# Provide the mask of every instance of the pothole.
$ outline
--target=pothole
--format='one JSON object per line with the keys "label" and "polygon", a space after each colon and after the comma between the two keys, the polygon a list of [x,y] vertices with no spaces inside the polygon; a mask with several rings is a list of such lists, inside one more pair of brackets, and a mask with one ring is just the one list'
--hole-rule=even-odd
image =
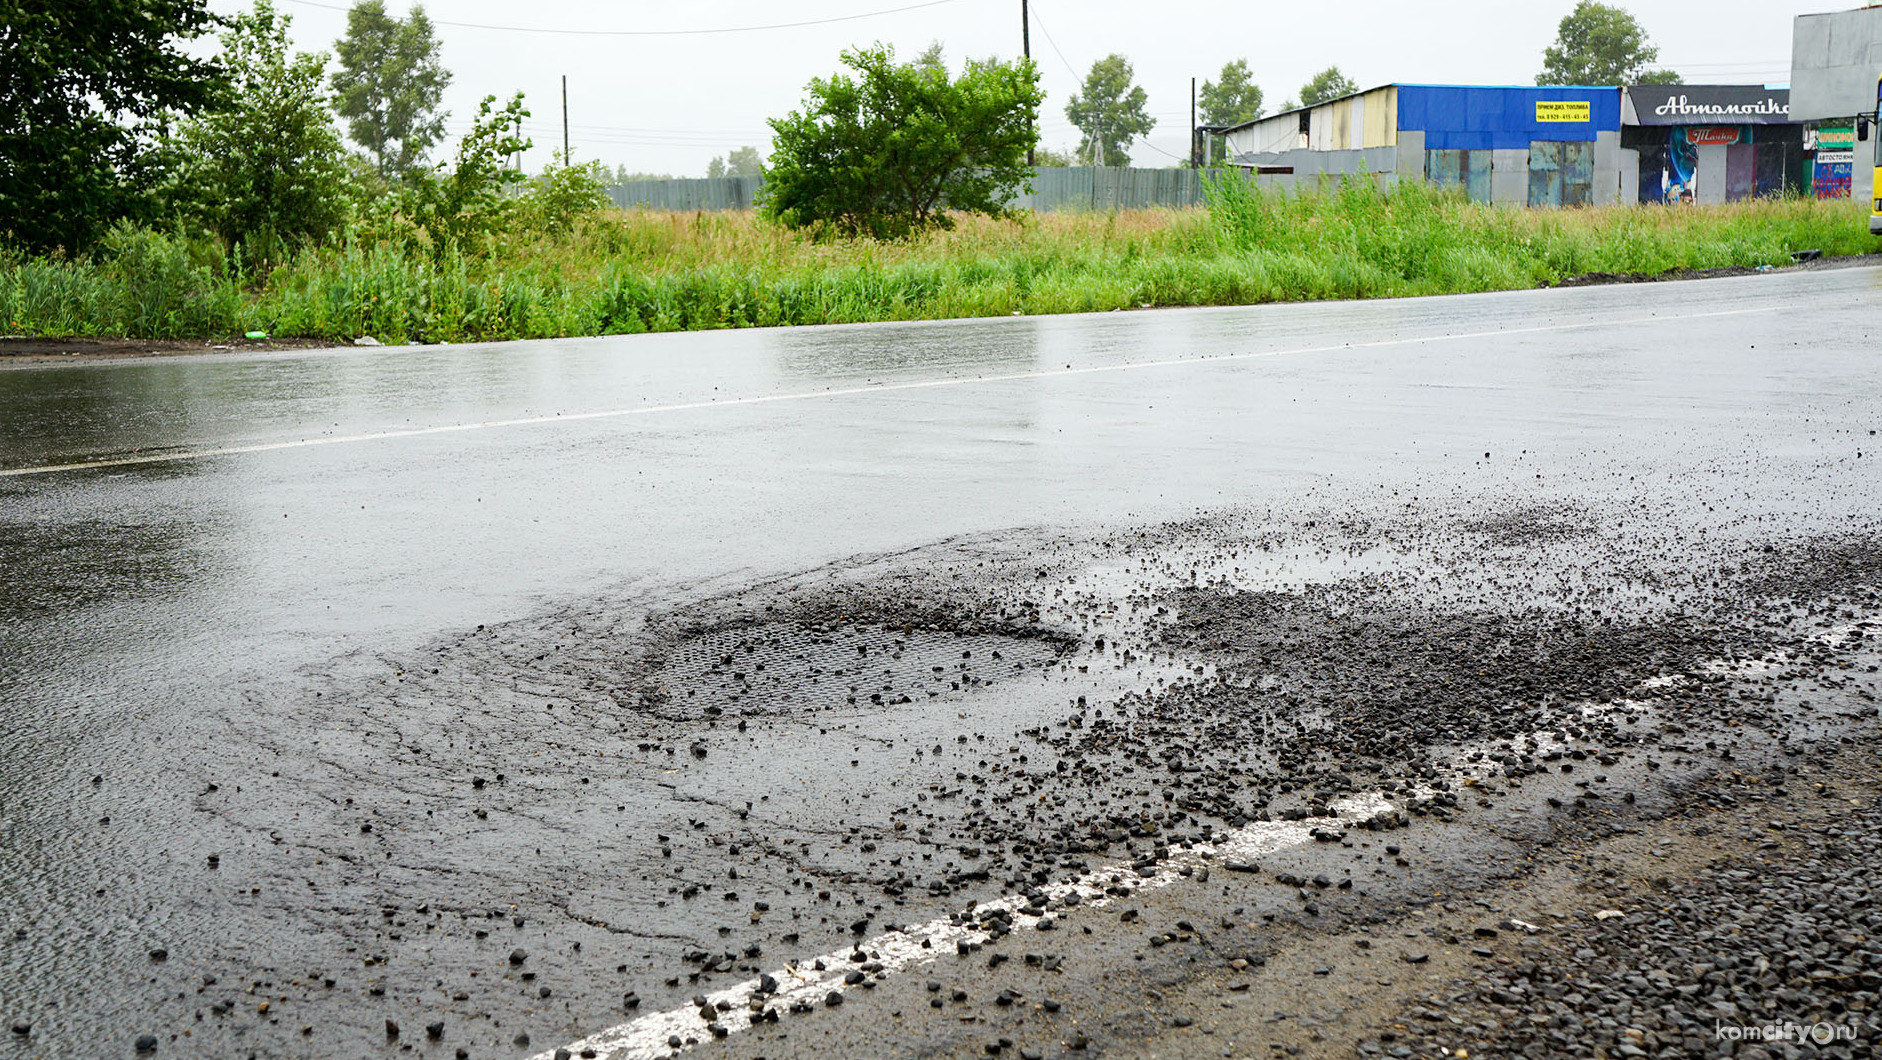
{"label": "pothole", "polygon": [[1045,639],[856,623],[811,625],[784,621],[695,633],[677,643],[647,676],[641,694],[663,714],[674,719],[794,714],[864,705],[890,706],[911,704],[992,684],[1057,660],[1059,645]]}

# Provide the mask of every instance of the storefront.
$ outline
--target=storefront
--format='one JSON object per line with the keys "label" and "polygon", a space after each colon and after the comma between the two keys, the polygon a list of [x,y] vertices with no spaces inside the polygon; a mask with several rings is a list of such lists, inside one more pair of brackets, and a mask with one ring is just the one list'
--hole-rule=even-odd
{"label": "storefront", "polygon": [[1480,86],[1396,84],[1265,117],[1225,130],[1230,164],[1246,169],[1265,186],[1294,187],[1297,183],[1366,174],[1388,181],[1415,180],[1458,189],[1475,202],[1546,207],[1602,205],[1621,200],[1620,89],[1565,86]]}
{"label": "storefront", "polygon": [[1721,203],[1800,192],[1810,186],[1803,127],[1789,119],[1789,90],[1758,86],[1680,85],[1676,86],[1632,86],[1625,91],[1621,147],[1639,160],[1635,183],[1639,203]]}

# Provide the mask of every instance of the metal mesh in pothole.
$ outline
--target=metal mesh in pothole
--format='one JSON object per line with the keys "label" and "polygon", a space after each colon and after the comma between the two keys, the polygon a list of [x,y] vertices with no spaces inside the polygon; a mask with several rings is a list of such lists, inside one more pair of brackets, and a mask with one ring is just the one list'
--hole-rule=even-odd
{"label": "metal mesh in pothole", "polygon": [[664,704],[664,712],[685,716],[788,714],[865,704],[892,705],[924,701],[987,685],[1058,658],[1052,642],[982,633],[966,634],[927,630],[902,630],[876,625],[809,626],[781,622],[699,634],[676,645],[650,677],[651,691]]}

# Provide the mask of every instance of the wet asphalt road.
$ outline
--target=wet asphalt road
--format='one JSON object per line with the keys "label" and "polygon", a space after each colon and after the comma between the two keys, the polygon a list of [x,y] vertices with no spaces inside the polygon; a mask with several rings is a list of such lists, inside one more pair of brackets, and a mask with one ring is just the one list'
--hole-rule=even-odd
{"label": "wet asphalt road", "polygon": [[[531,1055],[733,982],[990,899],[1132,857],[1187,819],[1227,832],[1281,806],[1292,785],[1263,786],[1258,803],[1106,787],[1093,749],[1035,735],[1087,708],[1224,714],[1211,696],[1277,662],[1234,657],[1253,618],[1183,594],[1266,592],[1339,623],[1358,600],[1420,610],[1357,634],[1422,640],[1446,615],[1562,609],[1642,625],[1716,603],[1708,593],[1770,545],[1874,533],[1882,439],[1882,271],[1856,271],[1434,300],[148,361],[0,371],[0,693],[7,733],[0,792],[0,1015],[13,1026],[0,1056],[132,1055],[146,1034],[159,1055]],[[767,1039],[763,1055],[981,1052],[984,1036],[953,1023],[893,1030],[865,997],[817,1033]],[[1130,944],[1066,934],[1055,957],[1079,973],[1061,992],[1098,1010]],[[1139,793],[1160,827],[1092,839],[1083,829]],[[1675,670],[1762,644],[1681,632]],[[1425,752],[1405,741],[1346,749],[1416,780]],[[1212,763],[1203,774],[1284,777],[1301,764],[1271,747],[1253,764]],[[1342,723],[1305,695],[1263,734]],[[1467,732],[1423,734],[1421,748],[1517,734],[1494,718]],[[1045,804],[1059,839],[1026,844],[1020,804]],[[1194,736],[1165,731],[1145,743],[1196,755]],[[1336,680],[1303,662],[1298,687]]]}

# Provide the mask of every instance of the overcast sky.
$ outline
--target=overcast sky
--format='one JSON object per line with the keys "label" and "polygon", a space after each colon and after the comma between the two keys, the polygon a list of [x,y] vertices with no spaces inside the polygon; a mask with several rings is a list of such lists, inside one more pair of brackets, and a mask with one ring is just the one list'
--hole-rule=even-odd
{"label": "overcast sky", "polygon": [[[1020,51],[1020,0],[946,0],[872,17],[845,18],[920,4],[919,0],[693,0],[683,3],[599,3],[592,0],[430,0],[424,8],[438,25],[445,64],[455,76],[445,98],[453,137],[467,126],[482,95],[524,91],[534,118],[525,130],[537,145],[526,163],[536,169],[561,141],[560,76],[568,76],[569,121],[575,158],[678,176],[702,176],[710,158],[745,144],[768,149],[768,120],[799,106],[807,80],[835,71],[843,48],[882,40],[910,59],[930,42],[940,41],[952,66],[963,57],[1012,56]],[[1032,43],[1047,94],[1042,116],[1042,143],[1067,150],[1078,141],[1063,109],[1093,61],[1115,51],[1131,60],[1158,127],[1131,151],[1136,165],[1163,166],[1187,152],[1190,78],[1211,79],[1228,60],[1247,59],[1273,110],[1318,70],[1335,63],[1364,88],[1395,81],[1485,84],[1531,84],[1560,19],[1574,2],[1344,0],[1339,4],[1269,0],[1033,0]],[[1787,81],[1792,17],[1859,6],[1849,0],[1636,0],[1628,5],[1661,49],[1661,61],[1696,83],[1782,83]],[[346,0],[279,0],[302,50],[328,50],[344,29]],[[749,32],[626,35],[626,31],[696,31],[826,20],[846,20]],[[210,0],[219,13],[238,11],[242,0]],[[388,9],[403,12],[406,0],[387,0]]]}

